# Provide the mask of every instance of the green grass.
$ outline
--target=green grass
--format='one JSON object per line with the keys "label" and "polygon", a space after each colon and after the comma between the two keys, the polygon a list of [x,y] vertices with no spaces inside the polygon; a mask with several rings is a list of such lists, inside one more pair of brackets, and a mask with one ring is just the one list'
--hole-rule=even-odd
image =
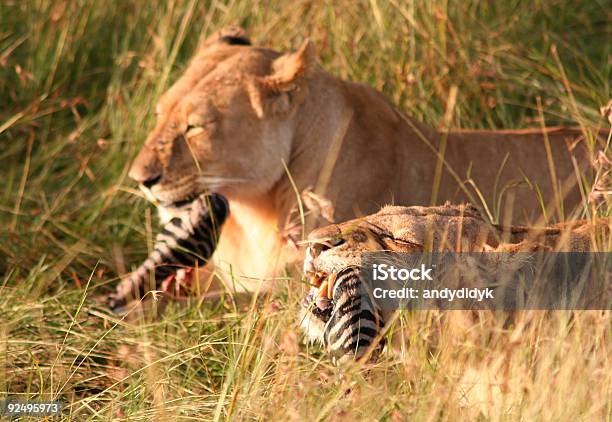
{"label": "green grass", "polygon": [[458,417],[487,420],[612,420],[609,313],[524,314],[513,328],[504,327],[500,317],[480,315],[478,320],[457,328],[454,320],[430,311],[402,316],[397,328],[406,327],[405,360],[389,355],[370,370],[334,368],[318,349],[303,346],[296,323],[300,292],[289,282],[270,298],[239,306],[230,301],[169,306],[162,318],[129,323],[118,320],[98,301],[124,272],[144,258],[155,222],[150,207],[134,193],[126,170],[152,124],[155,100],[181,72],[201,38],[228,22],[247,26],[256,44],[285,50],[309,36],[316,44],[321,66],[340,77],[361,81],[382,90],[405,112],[434,127],[441,124],[450,88],[459,87],[452,126],[487,128],[539,127],[538,98],[543,103],[545,124],[604,125],[597,109],[610,99],[612,77],[610,5],[603,1],[376,1],[345,2],[287,1],[132,1],[0,1],[0,214],[0,393],[43,399],[60,398],[69,404],[66,419],[172,420],[177,414],[183,419],[330,418],[454,420]]}

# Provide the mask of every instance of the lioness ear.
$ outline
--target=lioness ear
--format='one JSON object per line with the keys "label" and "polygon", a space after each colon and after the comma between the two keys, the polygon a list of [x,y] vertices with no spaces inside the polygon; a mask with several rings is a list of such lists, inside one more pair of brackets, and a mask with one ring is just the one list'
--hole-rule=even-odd
{"label": "lioness ear", "polygon": [[305,40],[296,52],[283,55],[274,61],[273,66],[274,73],[266,77],[264,81],[270,88],[282,92],[290,91],[295,89],[299,79],[307,73],[314,61],[314,46],[309,40]]}
{"label": "lioness ear", "polygon": [[306,89],[305,78],[313,66],[314,58],[314,45],[307,39],[296,52],[285,54],[276,59],[272,65],[273,73],[264,77],[253,77],[248,82],[248,90],[252,105],[257,114],[261,118],[268,114],[278,114],[287,113],[295,105],[300,103],[306,95]]}
{"label": "lioness ear", "polygon": [[201,51],[219,44],[236,45],[251,45],[251,41],[247,32],[244,28],[237,26],[228,26],[211,34],[200,46],[199,50]]}

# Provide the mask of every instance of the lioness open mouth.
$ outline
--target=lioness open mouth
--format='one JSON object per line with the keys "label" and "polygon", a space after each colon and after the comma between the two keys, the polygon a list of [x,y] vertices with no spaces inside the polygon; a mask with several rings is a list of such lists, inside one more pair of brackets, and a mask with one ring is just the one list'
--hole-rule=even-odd
{"label": "lioness open mouth", "polygon": [[304,306],[309,307],[313,301],[318,308],[322,310],[329,308],[333,297],[333,292],[337,275],[336,273],[328,273],[321,271],[317,271],[315,272],[309,272],[305,274],[309,285],[313,287],[311,292],[304,301]]}

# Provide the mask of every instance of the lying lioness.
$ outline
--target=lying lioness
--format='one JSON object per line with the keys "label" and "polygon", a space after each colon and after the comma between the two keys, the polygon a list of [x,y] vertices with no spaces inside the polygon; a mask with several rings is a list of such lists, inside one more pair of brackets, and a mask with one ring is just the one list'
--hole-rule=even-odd
{"label": "lying lioness", "polygon": [[[493,280],[510,271],[514,272],[526,265],[523,258],[537,251],[582,252],[596,250],[594,240],[609,237],[609,221],[604,219],[592,222],[583,220],[537,228],[505,227],[489,224],[473,206],[456,206],[446,205],[439,207],[411,207],[389,206],[370,216],[314,230],[308,237],[309,246],[306,253],[304,272],[312,287],[303,304],[304,308],[301,325],[310,339],[321,342],[333,356],[342,360],[361,358],[373,344],[379,348],[383,345],[377,337],[390,315],[389,309],[384,310],[372,297],[365,294],[361,285],[364,254],[370,252],[389,252],[420,253],[425,251],[440,252],[488,252],[481,261],[485,263],[484,273]],[[493,252],[507,252],[503,256]]]}
{"label": "lying lioness", "polygon": [[548,217],[558,218],[581,202],[576,185],[577,175],[584,167],[586,154],[585,139],[594,136],[576,129],[556,128],[515,131],[438,131],[401,114],[381,93],[365,85],[341,80],[315,66],[314,46],[306,41],[296,52],[280,53],[270,49],[252,46],[246,33],[241,28],[229,28],[213,35],[199,49],[184,73],[160,99],[155,109],[157,121],[128,173],[159,206],[163,223],[165,213],[207,192],[220,193],[229,199],[232,213],[224,228],[215,261],[226,269],[231,264],[236,286],[252,289],[262,278],[276,275],[278,269],[297,255],[279,255],[286,239],[297,234],[291,228],[301,227],[300,217],[305,216],[306,227],[318,226],[317,215],[307,209],[297,212],[300,193],[308,189],[331,201],[335,222],[374,212],[381,204],[398,203],[409,205],[471,200],[477,204],[482,197],[491,210],[500,209],[516,220],[533,219],[541,215],[540,202],[548,206]]}

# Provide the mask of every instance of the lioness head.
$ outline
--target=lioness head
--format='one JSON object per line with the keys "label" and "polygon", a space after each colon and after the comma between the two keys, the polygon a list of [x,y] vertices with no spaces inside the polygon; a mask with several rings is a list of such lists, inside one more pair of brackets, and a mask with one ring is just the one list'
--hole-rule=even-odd
{"label": "lioness head", "polygon": [[156,123],[132,165],[129,175],[139,183],[145,192],[163,205],[170,206],[187,202],[204,192],[217,192],[229,197],[255,195],[268,191],[283,174],[283,160],[288,163],[294,129],[292,117],[296,108],[305,98],[309,65],[312,60],[312,49],[307,41],[297,52],[282,55],[270,50],[252,47],[243,29],[225,29],[208,39],[199,50],[184,73],[160,99],[156,108]]}
{"label": "lioness head", "polygon": [[388,206],[373,214],[366,217],[324,227],[312,231],[308,238],[308,246],[304,263],[304,272],[309,278],[317,273],[326,274],[334,274],[347,267],[361,267],[362,253],[384,251],[404,252],[445,251],[474,251],[481,250],[487,242],[494,243],[494,233],[475,208],[469,205],[447,206],[436,207],[418,207]]}

